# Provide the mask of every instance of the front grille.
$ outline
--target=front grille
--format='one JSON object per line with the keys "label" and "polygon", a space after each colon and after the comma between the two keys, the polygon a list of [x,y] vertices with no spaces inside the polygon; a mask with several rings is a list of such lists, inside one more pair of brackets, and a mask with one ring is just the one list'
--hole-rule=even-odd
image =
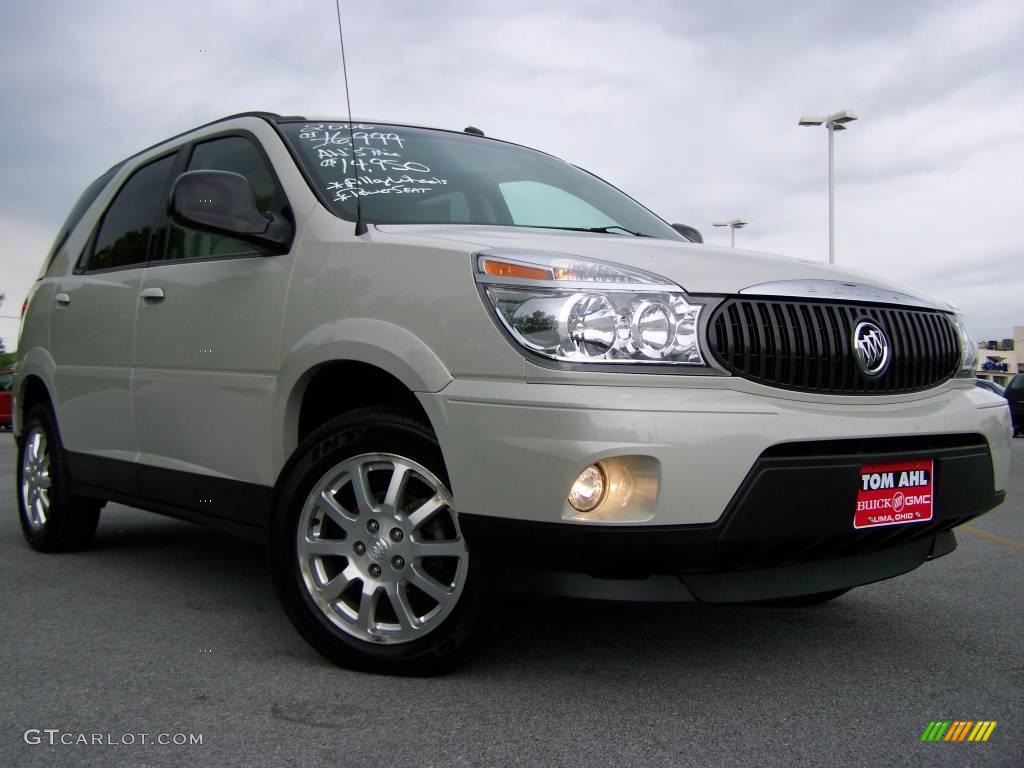
{"label": "front grille", "polygon": [[[857,304],[808,301],[731,298],[718,307],[709,321],[708,334],[710,350],[717,361],[731,373],[770,386],[817,393],[856,395],[905,393],[929,389],[955,375],[961,357],[956,333],[948,316],[938,311]],[[883,329],[889,341],[891,357],[886,371],[875,379],[862,373],[854,354],[853,333],[859,321],[870,320]]]}

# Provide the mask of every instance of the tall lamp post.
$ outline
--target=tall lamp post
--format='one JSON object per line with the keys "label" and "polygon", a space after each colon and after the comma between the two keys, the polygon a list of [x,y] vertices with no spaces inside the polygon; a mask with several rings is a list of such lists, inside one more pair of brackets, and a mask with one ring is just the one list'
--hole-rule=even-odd
{"label": "tall lamp post", "polygon": [[859,119],[852,109],[847,109],[825,116],[805,115],[800,118],[799,126],[813,126],[826,125],[828,133],[828,181],[829,203],[829,264],[835,264],[835,228],[834,205],[834,131],[846,130],[846,124]]}
{"label": "tall lamp post", "polygon": [[730,230],[730,247],[735,247],[735,231],[746,226],[748,222],[739,218],[728,220],[718,220],[713,222],[713,227],[728,227]]}

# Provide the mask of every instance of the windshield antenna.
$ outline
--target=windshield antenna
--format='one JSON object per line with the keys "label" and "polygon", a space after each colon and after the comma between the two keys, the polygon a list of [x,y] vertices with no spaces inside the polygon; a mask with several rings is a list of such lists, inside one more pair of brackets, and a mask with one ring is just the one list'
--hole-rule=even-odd
{"label": "windshield antenna", "polygon": [[[343,35],[340,6],[340,0],[335,0],[344,81],[348,119],[348,127],[350,142],[350,161],[346,167],[346,178],[348,174],[348,167],[354,166],[354,162],[356,157],[355,152],[354,136],[352,124],[352,114]],[[361,211],[361,188],[358,175],[355,176],[356,186],[355,196],[356,200],[356,214],[355,235],[360,236],[368,231],[366,223],[362,220]]]}

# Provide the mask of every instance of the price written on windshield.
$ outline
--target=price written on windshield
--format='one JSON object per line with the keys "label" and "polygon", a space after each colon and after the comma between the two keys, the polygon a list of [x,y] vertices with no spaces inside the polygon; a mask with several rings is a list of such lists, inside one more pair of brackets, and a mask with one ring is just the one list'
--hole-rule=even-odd
{"label": "price written on windshield", "polygon": [[447,185],[448,180],[431,174],[431,167],[425,163],[405,157],[406,141],[398,132],[378,130],[375,126],[362,123],[349,125],[344,123],[302,125],[299,135],[315,153],[321,167],[336,169],[342,178],[325,184],[326,191],[333,193],[333,201],[342,202],[359,197],[383,194],[422,194]]}

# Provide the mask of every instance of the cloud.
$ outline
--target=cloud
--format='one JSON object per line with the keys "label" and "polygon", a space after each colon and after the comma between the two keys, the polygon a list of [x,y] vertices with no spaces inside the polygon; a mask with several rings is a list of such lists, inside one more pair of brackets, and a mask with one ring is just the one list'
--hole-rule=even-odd
{"label": "cloud", "polygon": [[[0,335],[7,350],[16,349],[20,310],[26,293],[38,273],[44,257],[51,247],[54,236],[47,228],[31,222],[0,214],[0,232],[3,238],[2,255],[4,267],[0,284],[0,292],[7,295],[0,309]],[[24,255],[16,264],[12,264],[12,254]]]}
{"label": "cloud", "polygon": [[[1008,1],[891,3],[878,0],[815,2],[673,2],[669,0],[550,2],[342,0],[353,109],[357,116],[459,128],[473,123],[492,135],[545,149],[605,177],[667,218],[701,227],[709,241],[727,243],[727,234],[710,228],[713,219],[743,215],[751,225],[738,234],[738,245],[819,260],[827,258],[826,131],[796,127],[801,113],[853,107],[863,118],[836,139],[839,263],[917,285],[963,306],[977,335],[1003,337],[1014,323],[1024,326],[1023,269],[1015,261],[1023,189],[1016,170],[1024,166],[1024,5]],[[129,2],[52,2],[8,4],[0,31],[0,98],[10,108],[0,143],[0,213],[6,226],[18,227],[20,245],[0,244],[9,307],[19,303],[63,217],[85,185],[116,161],[156,141],[225,114],[252,109],[340,117],[345,105],[333,4],[328,0],[202,3],[186,0],[157,10]]]}

